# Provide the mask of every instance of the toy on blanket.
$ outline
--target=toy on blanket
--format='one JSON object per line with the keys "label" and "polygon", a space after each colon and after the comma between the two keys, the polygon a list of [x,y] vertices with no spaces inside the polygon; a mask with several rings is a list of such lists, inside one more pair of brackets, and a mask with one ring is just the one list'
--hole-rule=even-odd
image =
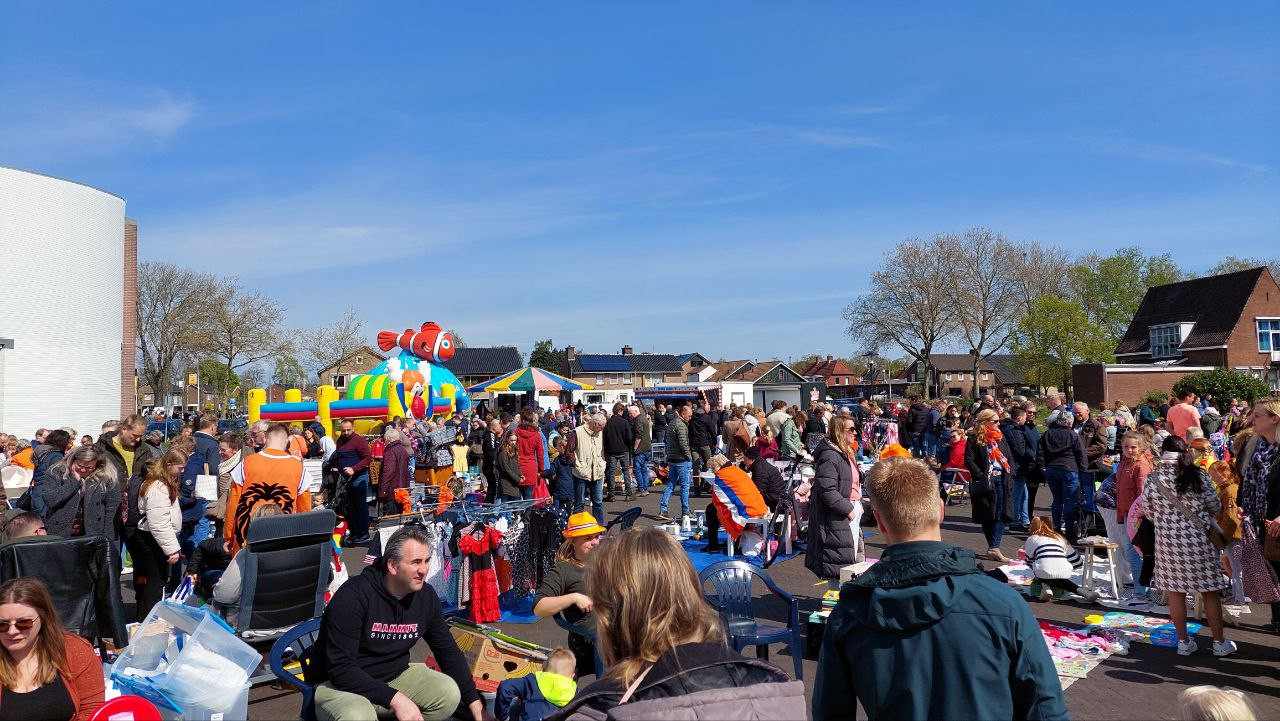
{"label": "toy on blanket", "polygon": [[824,592],[821,604],[823,610],[829,610],[834,608],[839,600],[839,590],[829,590]]}
{"label": "toy on blanket", "polygon": [[[1100,617],[1095,614],[1086,617],[1085,621],[1090,624],[1088,631],[1101,630],[1118,638],[1123,638],[1129,641],[1143,641],[1158,646],[1172,648],[1178,645],[1177,631],[1170,620],[1131,613],[1119,612],[1110,612]],[[1187,621],[1187,634],[1192,637],[1202,628],[1202,624]]]}
{"label": "toy on blanket", "polygon": [[756,485],[749,475],[739,467],[732,465],[726,465],[715,472],[714,480],[712,484],[713,500],[720,523],[727,533],[735,542],[739,541],[745,526],[753,520],[759,519],[770,511]]}

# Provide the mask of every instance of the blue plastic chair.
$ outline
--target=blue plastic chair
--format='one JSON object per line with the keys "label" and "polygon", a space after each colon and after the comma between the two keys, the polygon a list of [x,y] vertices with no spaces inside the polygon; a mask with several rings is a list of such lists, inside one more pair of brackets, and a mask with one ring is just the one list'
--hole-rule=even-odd
{"label": "blue plastic chair", "polygon": [[627,510],[620,514],[606,525],[606,536],[616,527],[621,532],[628,530],[631,528],[642,513],[642,508],[637,506]]}
{"label": "blue plastic chair", "polygon": [[[774,643],[787,643],[793,659],[796,680],[803,680],[803,646],[801,642],[798,601],[774,582],[767,573],[748,562],[739,560],[727,560],[714,563],[698,574],[703,587],[710,581],[714,593],[706,595],[707,600],[716,608],[724,622],[733,648],[739,652],[748,646],[755,646],[758,658],[768,660],[768,645]],[[787,627],[763,625],[757,622],[753,608],[752,577],[758,577],[774,595],[783,599],[789,606]]]}
{"label": "blue plastic chair", "polygon": [[581,626],[570,622],[563,618],[562,614],[557,613],[552,617],[557,625],[568,632],[585,637],[591,641],[594,652],[594,657],[595,675],[598,680],[604,676],[604,665],[602,659],[596,646],[597,640],[595,634]]}
{"label": "blue plastic chair", "polygon": [[305,721],[316,719],[314,707],[314,686],[284,668],[284,654],[291,649],[294,657],[302,663],[304,674],[309,662],[304,657],[305,652],[316,642],[321,626],[321,618],[314,618],[298,624],[276,640],[270,651],[269,662],[272,673],[279,679],[295,687],[301,692],[303,700],[300,716]]}

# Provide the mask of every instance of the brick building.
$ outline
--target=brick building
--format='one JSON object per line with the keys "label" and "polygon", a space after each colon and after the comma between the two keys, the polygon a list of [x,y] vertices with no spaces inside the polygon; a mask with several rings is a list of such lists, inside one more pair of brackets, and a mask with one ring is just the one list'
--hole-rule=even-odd
{"label": "brick building", "polygon": [[825,359],[812,362],[799,369],[799,373],[811,382],[822,382],[826,385],[828,395],[834,398],[852,397],[859,395],[858,387],[862,379],[850,369],[843,361],[828,354]]}
{"label": "brick building", "polygon": [[[957,396],[968,397],[973,396],[974,380],[973,356],[968,354],[934,354],[930,358],[934,372],[930,393],[931,397]],[[1013,396],[1025,387],[1025,381],[1014,368],[1011,355],[994,354],[981,360],[978,369],[979,376],[978,385],[981,394],[991,394],[995,396]],[[917,360],[910,363],[896,375],[894,379],[911,384],[923,384],[925,380],[925,365]]]}
{"label": "brick building", "polygon": [[1266,266],[1228,274],[1195,279],[1150,288],[1116,350],[1116,364],[1083,364],[1073,367],[1073,385],[1076,399],[1091,403],[1109,403],[1117,399],[1130,404],[1148,390],[1169,391],[1180,378],[1197,371],[1224,368],[1247,373],[1268,381],[1272,388],[1280,391],[1280,287]]}
{"label": "brick building", "polygon": [[319,385],[332,385],[341,395],[345,393],[348,382],[357,375],[367,373],[385,360],[385,356],[371,347],[365,346],[350,352],[337,362],[330,366],[320,370],[318,374]]}
{"label": "brick building", "polygon": [[619,354],[579,354],[572,345],[565,348],[566,377],[594,386],[592,390],[575,392],[575,399],[582,398],[584,402],[611,403],[616,401],[627,402],[635,398],[634,390],[669,383],[684,382],[686,365],[703,359],[695,354],[680,356],[665,354],[635,353],[630,345],[624,345]]}

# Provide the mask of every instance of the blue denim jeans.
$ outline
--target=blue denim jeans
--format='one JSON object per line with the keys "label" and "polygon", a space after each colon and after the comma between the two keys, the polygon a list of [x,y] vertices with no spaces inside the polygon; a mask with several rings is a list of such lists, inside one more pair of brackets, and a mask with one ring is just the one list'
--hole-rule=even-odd
{"label": "blue denim jeans", "polygon": [[589,481],[575,476],[574,499],[573,509],[575,513],[584,511],[588,487],[590,489],[592,505],[592,512],[599,524],[605,523],[603,503],[603,481]]}
{"label": "blue denim jeans", "polygon": [[647,491],[649,486],[649,465],[651,457],[651,451],[644,451],[646,452],[636,453],[633,457],[633,469],[636,486],[639,491]]}
{"label": "blue denim jeans", "polygon": [[660,505],[660,512],[666,514],[673,489],[677,484],[680,488],[680,496],[682,507],[682,515],[691,514],[689,503],[689,490],[691,481],[692,461],[683,461],[669,463],[669,482],[665,484]]}
{"label": "blue denim jeans", "polygon": [[1014,516],[1013,523],[1023,526],[1027,526],[1030,521],[1027,500],[1027,477],[1026,473],[1020,473],[1015,475],[1013,480],[1012,501]]}
{"label": "blue denim jeans", "polygon": [[923,434],[922,447],[922,457],[928,458],[936,456],[937,451],[938,439],[937,434],[933,432],[927,432]]}
{"label": "blue denim jeans", "polygon": [[1077,499],[1080,489],[1079,473],[1048,466],[1044,471],[1044,476],[1052,495],[1051,509],[1055,529],[1067,528],[1066,536],[1074,541],[1077,516]]}
{"label": "blue denim jeans", "polygon": [[1114,540],[1120,545],[1119,551],[1128,562],[1132,578],[1134,596],[1145,595],[1148,591],[1148,587],[1141,584],[1139,578],[1143,563],[1143,559],[1134,546],[1127,530],[1122,530]]}

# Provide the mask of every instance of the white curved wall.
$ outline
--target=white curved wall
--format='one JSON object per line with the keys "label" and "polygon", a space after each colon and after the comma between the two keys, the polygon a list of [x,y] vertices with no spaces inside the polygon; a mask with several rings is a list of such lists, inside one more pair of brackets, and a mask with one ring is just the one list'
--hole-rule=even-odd
{"label": "white curved wall", "polygon": [[123,332],[124,200],[94,188],[33,173],[0,167],[0,296],[0,338],[13,338],[15,348],[0,350],[0,430],[29,439],[38,427],[72,426],[81,434],[97,436],[102,422],[120,415],[121,347]]}

